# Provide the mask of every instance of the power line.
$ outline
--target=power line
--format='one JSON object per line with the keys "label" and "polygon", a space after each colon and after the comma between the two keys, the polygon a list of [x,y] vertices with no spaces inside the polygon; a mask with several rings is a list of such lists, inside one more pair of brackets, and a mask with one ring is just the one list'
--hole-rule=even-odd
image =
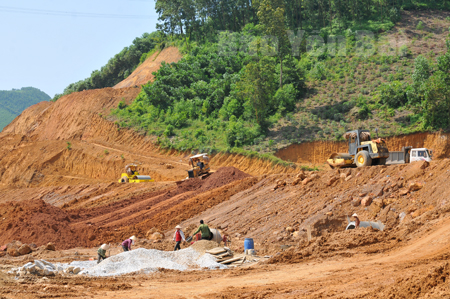
{"label": "power line", "polygon": [[59,11],[37,9],[23,8],[14,7],[0,6],[0,12],[7,12],[27,14],[37,15],[58,16],[68,16],[79,17],[98,18],[102,18],[125,19],[150,19],[154,17],[148,15],[132,15],[110,14],[88,13],[79,12]]}

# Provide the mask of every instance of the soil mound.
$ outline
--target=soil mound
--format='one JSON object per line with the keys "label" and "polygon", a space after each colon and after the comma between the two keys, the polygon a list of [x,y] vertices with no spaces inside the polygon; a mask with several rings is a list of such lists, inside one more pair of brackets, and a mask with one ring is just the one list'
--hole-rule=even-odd
{"label": "soil mound", "polygon": [[88,227],[79,227],[74,230],[71,226],[73,216],[61,209],[50,205],[41,200],[32,200],[20,202],[10,202],[0,205],[1,217],[3,218],[2,225],[3,229],[0,235],[0,243],[5,244],[13,240],[18,240],[24,243],[33,243],[38,246],[46,244],[51,241],[55,244],[58,249],[62,249],[79,246],[86,246],[88,242],[93,230]]}
{"label": "soil mound", "polygon": [[244,179],[251,176],[249,174],[245,173],[234,167],[223,167],[218,169],[215,173],[208,177],[202,185],[202,190],[206,191],[221,187],[235,181]]}
{"label": "soil mound", "polygon": [[376,230],[369,227],[335,233],[326,234],[314,239],[310,242],[304,242],[295,247],[290,248],[279,255],[273,257],[267,262],[272,264],[279,263],[287,263],[285,264],[297,263],[309,258],[322,258],[339,255],[349,257],[355,254],[367,253],[367,254],[383,252],[388,249],[392,248],[397,242],[396,238],[391,236],[386,232]]}

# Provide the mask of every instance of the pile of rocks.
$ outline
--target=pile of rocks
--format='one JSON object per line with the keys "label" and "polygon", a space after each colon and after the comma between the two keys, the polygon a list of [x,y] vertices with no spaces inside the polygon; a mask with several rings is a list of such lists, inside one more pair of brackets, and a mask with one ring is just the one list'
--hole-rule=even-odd
{"label": "pile of rocks", "polygon": [[153,228],[148,231],[147,230],[146,236],[147,238],[155,243],[158,243],[162,241],[165,237],[164,233],[154,227]]}
{"label": "pile of rocks", "polygon": [[[1,247],[0,248],[0,257],[5,255],[7,254],[11,256],[16,257],[26,255],[31,253],[36,250],[38,250],[38,247],[34,244],[23,244],[22,242],[18,241],[12,241],[12,242],[8,244]],[[51,243],[49,243],[40,247],[44,250],[56,251],[55,250],[55,246]]]}
{"label": "pile of rocks", "polygon": [[30,262],[21,267],[11,269],[8,273],[13,275],[20,276],[24,276],[28,274],[43,276],[53,276],[57,274],[61,274],[65,273],[68,274],[77,274],[82,270],[78,267],[71,266],[65,269],[61,266],[57,266],[45,260],[35,260],[34,262]]}

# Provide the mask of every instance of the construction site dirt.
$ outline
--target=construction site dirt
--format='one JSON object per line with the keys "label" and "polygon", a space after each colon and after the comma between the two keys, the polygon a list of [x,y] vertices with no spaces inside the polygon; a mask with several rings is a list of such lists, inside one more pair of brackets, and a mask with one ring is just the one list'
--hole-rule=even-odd
{"label": "construction site dirt", "polygon": [[[430,163],[424,161],[401,165],[378,166],[309,172],[298,167],[275,165],[266,160],[224,153],[211,155],[212,174],[208,178],[187,179],[188,160],[192,153],[163,150],[156,145],[153,137],[130,130],[120,129],[108,113],[121,101],[130,102],[140,92],[138,87],[82,91],[66,96],[53,103],[41,103],[26,110],[0,134],[0,246],[5,245],[0,252],[0,298],[281,298],[449,298],[450,190],[447,185],[450,175],[450,160],[445,157],[449,151],[445,134],[402,136],[402,143],[415,146],[419,139],[427,140],[426,145],[435,150],[436,158]],[[37,260],[45,260],[51,263],[96,262],[98,247],[104,243],[112,244],[106,255],[114,256],[122,254],[121,242],[134,234],[138,239],[131,249],[152,249],[167,253],[174,248],[173,236],[176,225],[180,225],[186,236],[191,236],[198,227],[200,219],[227,237],[228,247],[236,254],[244,255],[245,238],[253,238],[256,256],[248,255],[241,265],[221,269],[199,268],[184,271],[162,268],[116,276],[101,277],[60,273],[56,275],[7,274],[12,269]],[[125,166],[131,163],[139,165],[141,174],[151,176],[156,182],[130,184],[117,182]],[[371,227],[346,230],[349,218],[355,212],[362,221],[380,222],[385,226],[382,232]],[[290,160],[302,162],[303,156],[295,153],[301,146],[283,152]],[[336,144],[322,143],[320,159],[336,149]],[[192,243],[182,242],[181,249],[191,248]]]}

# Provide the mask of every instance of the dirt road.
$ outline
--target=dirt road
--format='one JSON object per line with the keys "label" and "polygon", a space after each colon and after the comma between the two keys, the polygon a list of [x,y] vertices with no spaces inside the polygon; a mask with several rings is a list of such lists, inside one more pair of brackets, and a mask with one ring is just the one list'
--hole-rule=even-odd
{"label": "dirt road", "polygon": [[[295,298],[413,298],[421,294],[420,288],[424,291],[429,291],[428,286],[443,288],[434,295],[441,298],[450,295],[450,289],[447,282],[436,280],[432,277],[416,286],[417,292],[408,288],[400,279],[418,279],[429,276],[437,268],[444,264],[447,272],[442,275],[448,278],[449,267],[446,261],[450,248],[450,219],[446,219],[436,223],[433,231],[403,247],[394,250],[386,254],[368,255],[363,254],[347,258],[336,257],[331,259],[287,265],[264,265],[236,270],[214,271],[203,273],[166,273],[141,283],[133,285],[131,290],[120,292],[107,292],[95,298],[115,298],[126,297],[131,299],[138,298]],[[391,289],[402,291],[398,294],[390,293]]]}
{"label": "dirt road", "polygon": [[78,290],[78,298],[127,298],[131,299],[142,298],[448,298],[450,291],[448,280],[450,268],[448,263],[450,244],[450,218],[435,221],[428,232],[388,252],[380,254],[357,254],[349,258],[338,255],[325,259],[308,260],[293,264],[271,264],[251,265],[247,267],[223,270],[183,272],[163,270],[159,273],[148,275],[130,275],[117,278],[80,278],[69,280],[50,278],[42,286],[32,282],[25,285],[19,283],[9,286],[10,290],[26,289],[20,296],[12,291],[5,297],[10,298],[34,298],[38,295],[42,298],[58,296],[72,297],[74,291]]}

